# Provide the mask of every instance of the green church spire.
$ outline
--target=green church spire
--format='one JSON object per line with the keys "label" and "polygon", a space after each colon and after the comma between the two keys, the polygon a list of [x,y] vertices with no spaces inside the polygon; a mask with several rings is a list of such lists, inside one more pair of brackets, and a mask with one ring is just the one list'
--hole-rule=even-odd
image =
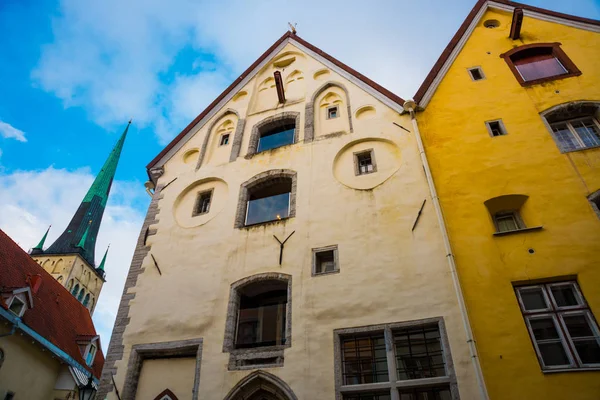
{"label": "green church spire", "polygon": [[110,247],[110,245],[109,245],[106,250],[104,255],[100,264],[96,269],[104,272],[106,258]]}
{"label": "green church spire", "polygon": [[95,248],[96,240],[112,184],[131,121],[130,120],[102,167],[67,227],[57,240],[42,253],[47,254],[80,254],[91,266],[95,266]]}
{"label": "green church spire", "polygon": [[51,227],[51,224],[49,227],[38,244],[39,245],[35,246],[32,250],[32,254],[37,251],[42,252],[43,250],[43,246],[47,237],[49,231]]}

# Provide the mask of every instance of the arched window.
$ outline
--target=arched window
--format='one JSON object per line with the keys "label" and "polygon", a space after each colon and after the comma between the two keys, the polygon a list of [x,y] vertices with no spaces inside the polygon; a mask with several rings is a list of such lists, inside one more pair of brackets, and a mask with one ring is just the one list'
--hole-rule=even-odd
{"label": "arched window", "polygon": [[78,294],[79,290],[79,284],[76,284],[71,293],[75,296]]}
{"label": "arched window", "polygon": [[88,309],[91,310],[93,309],[94,305],[94,300],[93,296],[90,300],[90,303]]}
{"label": "arched window", "polygon": [[74,281],[73,280],[72,278],[67,284],[66,288],[70,291],[72,289]]}
{"label": "arched window", "polygon": [[83,304],[86,308],[90,300],[90,295],[91,294],[87,293],[83,301]]}
{"label": "arched window", "polygon": [[84,288],[81,288],[81,289],[78,296],[77,297],[78,301],[82,302],[83,298],[85,292]]}
{"label": "arched window", "polygon": [[285,112],[266,119],[255,125],[252,130],[247,156],[250,157],[257,153],[292,144],[297,141],[298,136],[300,113],[296,112]]}
{"label": "arched window", "polygon": [[504,59],[520,84],[526,86],[544,82],[552,80],[581,75],[581,72],[569,58],[561,48],[559,43],[536,43],[517,47],[501,55]]}
{"label": "arched window", "polygon": [[551,130],[553,136],[559,148],[563,152],[567,152],[600,146],[600,102],[575,102],[554,107],[542,113],[542,117],[546,120]]}
{"label": "arched window", "polygon": [[[276,273],[265,273],[251,276],[231,284],[230,299],[227,317],[225,337],[223,351],[231,353],[229,369],[259,364],[283,364],[283,348],[291,346],[291,275]],[[261,352],[269,352],[269,357],[265,357]],[[253,364],[253,358],[258,359]]]}
{"label": "arched window", "polygon": [[262,173],[252,178],[241,185],[239,202],[235,225],[236,228],[281,220],[295,216],[296,178],[296,172],[289,170],[271,170]]}

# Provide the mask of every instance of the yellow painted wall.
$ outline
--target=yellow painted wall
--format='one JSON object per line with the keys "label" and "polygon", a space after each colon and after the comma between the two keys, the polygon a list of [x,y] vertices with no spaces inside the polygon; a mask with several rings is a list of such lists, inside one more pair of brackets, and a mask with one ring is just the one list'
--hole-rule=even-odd
{"label": "yellow painted wall", "polygon": [[[263,272],[281,272],[292,276],[292,345],[284,351],[284,366],[267,369],[287,383],[300,400],[334,399],[334,362],[333,333],[335,329],[444,316],[462,399],[474,399],[478,396],[473,369],[436,219],[414,136],[394,124],[410,129],[409,116],[401,116],[355,84],[331,71],[324,70],[325,66],[289,45],[281,51],[297,59],[285,69],[283,79],[296,70],[302,72],[306,94],[295,93],[301,101],[292,101],[284,106],[272,104],[268,92],[263,100],[256,91],[262,81],[272,74],[273,68],[270,64],[242,89],[247,94],[222,106],[236,110],[246,121],[240,156],[235,162],[214,165],[209,162],[196,172],[194,163],[186,163],[184,155],[191,149],[201,148],[208,127],[219,114],[201,128],[166,164],[158,185],[173,181],[161,194],[156,235],[149,236],[147,242],[161,269],[160,276],[149,255],[145,259],[136,286],[126,292],[135,296],[130,303],[128,324],[123,335],[124,357],[116,363],[115,383],[119,389],[123,388],[132,345],[203,338],[200,390],[202,400],[221,400],[241,379],[253,371],[227,371],[229,354],[222,352],[230,285],[240,279]],[[276,223],[245,229],[233,229],[241,183],[269,169],[290,169],[297,172],[296,217]],[[348,90],[353,114],[368,104],[374,108],[355,125],[354,133],[344,132],[324,138],[315,130],[315,142],[304,142],[305,101],[326,81],[341,82]],[[283,111],[300,111],[301,119],[298,143],[258,154],[246,160],[250,133],[254,124]],[[339,248],[340,273],[311,277],[311,249],[334,244]],[[378,173],[361,177],[355,177],[352,152],[369,148],[375,149]],[[192,217],[193,192],[215,185],[215,196],[208,215]],[[180,371],[190,373],[191,366],[166,365],[156,365],[157,371]],[[285,245],[282,265],[278,265],[279,245],[273,237],[285,238],[295,232]],[[424,198],[428,200],[417,227],[410,232]],[[116,400],[114,390],[108,397]]]}
{"label": "yellow painted wall", "polygon": [[[600,188],[600,148],[562,154],[538,114],[553,106],[577,100],[600,100],[600,34],[528,17],[524,18],[521,41],[508,39],[512,14],[488,10],[443,80],[426,109],[417,117],[447,224],[491,399],[599,399],[600,383],[598,372],[542,373],[513,290],[512,282],[571,275],[576,276],[585,297],[596,317],[600,317],[600,221],[585,197]],[[522,44],[558,41],[583,75],[524,88],[517,81],[500,54]],[[524,194],[529,196],[522,216],[529,226],[544,225],[541,231],[493,237],[494,225],[484,204],[487,199],[504,194]],[[491,138],[483,122],[500,118],[504,121],[509,135]],[[472,66],[481,66],[487,79],[473,83],[466,71]],[[488,19],[497,19],[502,25],[495,29],[484,28],[481,23]]]}
{"label": "yellow painted wall", "polygon": [[186,358],[173,358],[145,360],[142,365],[136,398],[139,400],[153,400],[166,389],[170,389],[179,400],[191,399],[195,373],[195,369],[196,361],[194,357]]}
{"label": "yellow painted wall", "polygon": [[[31,340],[17,332],[12,335],[0,337],[0,346],[4,353],[4,362],[0,370],[0,392],[11,391],[15,393],[15,399],[28,399],[53,400],[58,393],[54,391],[55,383],[61,367],[60,363],[57,359],[53,359],[48,351],[42,351],[42,347],[36,344],[32,344]],[[0,334],[10,333],[4,325],[0,330]]]}

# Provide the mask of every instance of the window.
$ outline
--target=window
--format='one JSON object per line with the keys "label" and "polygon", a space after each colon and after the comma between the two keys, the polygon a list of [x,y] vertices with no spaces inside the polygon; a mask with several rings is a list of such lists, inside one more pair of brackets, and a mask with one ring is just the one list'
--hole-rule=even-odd
{"label": "window", "polygon": [[560,146],[563,151],[570,151],[593,147],[600,146],[600,125],[597,119],[589,117],[565,121],[551,124],[552,131]]}
{"label": "window", "polygon": [[338,118],[339,114],[339,111],[338,106],[327,107],[327,119],[331,119]]}
{"label": "window", "polygon": [[199,192],[197,196],[192,216],[196,216],[205,214],[209,213],[211,201],[212,199],[213,189],[210,190]]}
{"label": "window", "polygon": [[285,334],[287,298],[287,283],[282,281],[265,281],[249,285],[240,291],[240,299],[235,348],[244,348],[283,345],[286,340]]}
{"label": "window", "polygon": [[81,302],[82,302],[85,292],[84,288],[81,288],[78,296],[77,297],[78,301]]}
{"label": "window", "polygon": [[[335,358],[341,365],[336,371],[336,378],[343,400],[391,399],[394,391],[398,390],[399,398],[409,400],[413,399],[450,400],[454,399],[451,389],[456,383],[450,356],[446,351],[448,345],[442,318],[433,318],[426,320],[338,330],[334,331],[336,339],[336,350],[341,354]],[[391,348],[386,349],[386,343],[392,343]],[[377,390],[373,392],[373,384],[377,384]]]}
{"label": "window", "polygon": [[254,190],[250,191],[248,200],[245,224],[247,226],[272,221],[284,219],[289,217],[291,187],[292,184],[291,179],[285,179],[283,180],[275,180]]}
{"label": "window", "polygon": [[260,152],[276,148],[294,143],[295,129],[295,122],[291,121],[272,128],[260,133],[257,150],[257,152]]}
{"label": "window", "polygon": [[494,221],[496,228],[496,232],[508,232],[526,228],[522,221],[517,211],[506,211],[504,212],[499,212],[494,215]]}
{"label": "window", "polygon": [[475,67],[473,68],[469,68],[468,71],[470,76],[473,81],[483,80],[485,77],[481,68],[479,67]]}
{"label": "window", "polygon": [[75,296],[77,296],[77,295],[79,291],[79,284],[76,284],[71,293]]}
{"label": "window", "polygon": [[376,167],[373,149],[369,149],[361,152],[354,153],[355,169],[355,175],[363,175],[371,173],[376,172]]}
{"label": "window", "polygon": [[313,249],[313,268],[312,275],[320,275],[332,273],[339,272],[338,253],[337,245],[332,246],[321,248]]}
{"label": "window", "polygon": [[96,351],[97,349],[95,344],[90,344],[88,350],[86,354],[86,364],[89,366],[91,366],[94,360],[96,353]]}
{"label": "window", "polygon": [[487,128],[489,133],[492,137],[502,136],[507,134],[507,132],[502,121],[503,120],[495,120],[493,121],[489,121],[485,122]]}
{"label": "window", "polygon": [[505,54],[501,55],[505,60],[520,84],[524,86],[540,83],[551,80],[581,75],[581,73],[560,47],[560,43],[540,43],[521,46],[511,50]]}
{"label": "window", "polygon": [[496,28],[500,26],[500,22],[499,21],[494,19],[489,19],[491,20],[486,20],[484,23],[484,27],[491,29]]}
{"label": "window", "polygon": [[90,300],[90,295],[88,292],[85,297],[83,303],[84,306],[87,307]]}
{"label": "window", "polygon": [[278,169],[265,171],[253,177],[241,185],[235,223],[235,227],[238,228],[290,218],[295,216],[296,171]]}
{"label": "window", "polygon": [[600,190],[599,190],[589,196],[588,195],[588,199],[592,208],[598,217],[600,218]]}
{"label": "window", "polygon": [[9,310],[14,314],[19,317],[20,317],[24,314],[25,308],[25,304],[19,297],[15,296],[14,296],[9,306]]}
{"label": "window", "polygon": [[220,136],[219,146],[223,146],[228,144],[229,142],[230,134],[224,134]]}
{"label": "window", "polygon": [[543,370],[570,369],[581,369],[593,367],[600,367],[600,332],[593,316],[576,282],[572,281],[517,287],[516,292],[522,312],[541,366]]}

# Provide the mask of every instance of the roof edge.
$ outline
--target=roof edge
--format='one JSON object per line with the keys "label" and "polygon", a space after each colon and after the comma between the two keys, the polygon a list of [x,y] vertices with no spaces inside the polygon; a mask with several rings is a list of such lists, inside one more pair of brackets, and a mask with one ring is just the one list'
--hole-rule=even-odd
{"label": "roof edge", "polygon": [[442,70],[444,65],[466,32],[476,16],[480,11],[482,7],[487,6],[489,9],[490,3],[495,3],[539,13],[576,22],[593,25],[600,26],[600,21],[596,20],[558,12],[542,8],[507,0],[478,0],[448,44],[442,52],[423,82],[413,97],[416,103],[419,105],[437,76]]}
{"label": "roof edge", "polygon": [[383,95],[401,106],[404,104],[404,99],[365,76],[327,53],[291,32],[289,30],[283,35],[258,58],[211,103],[191,122],[156,156],[148,163],[146,167],[149,177],[152,179],[149,171],[174,147],[205,117],[240,83],[246,78],[279,46],[288,39],[292,39],[322,57],[326,59],[337,67],[345,71]]}

